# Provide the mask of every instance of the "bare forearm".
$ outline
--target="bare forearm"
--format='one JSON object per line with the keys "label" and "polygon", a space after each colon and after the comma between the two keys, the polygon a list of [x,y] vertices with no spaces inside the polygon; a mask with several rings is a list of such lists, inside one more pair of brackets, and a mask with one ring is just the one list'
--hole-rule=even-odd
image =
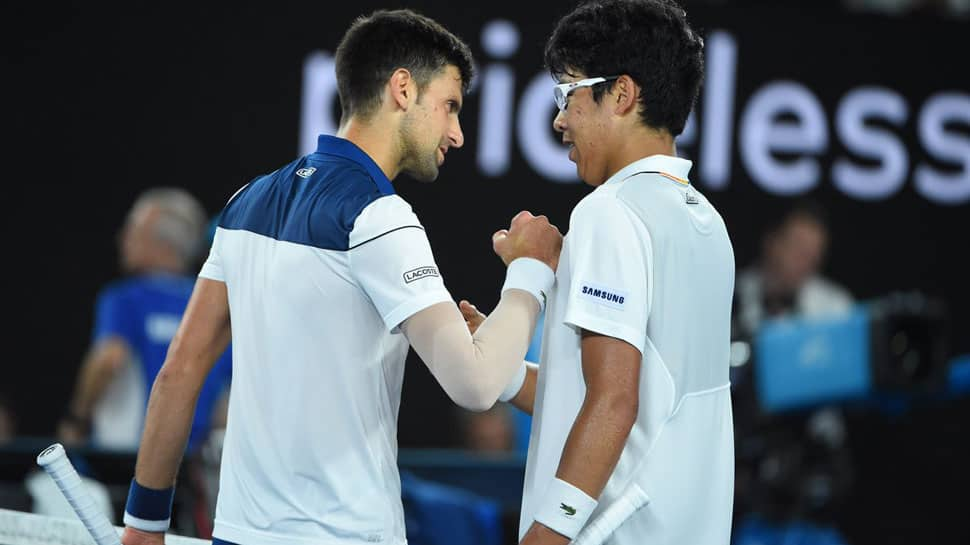
{"label": "bare forearm", "polygon": [[514,406],[520,410],[530,415],[533,414],[537,381],[538,366],[531,363],[527,363],[527,372],[525,380],[519,392],[510,402]]}
{"label": "bare forearm", "polygon": [[169,349],[165,363],[156,377],[149,400],[144,430],[136,464],[136,482],[148,488],[163,489],[173,486],[180,462],[190,434],[196,403],[203,384],[215,361],[225,350],[231,338],[227,292],[224,283],[203,278],[198,281],[182,321]]}
{"label": "bare forearm", "polygon": [[156,379],[150,397],[146,417],[144,430],[138,456],[135,475],[137,482],[149,488],[164,489],[173,486],[189,436],[198,394],[198,389],[189,380],[175,372],[168,372],[163,368]]}
{"label": "bare forearm", "polygon": [[[576,419],[566,442],[556,477],[577,488],[594,499],[599,497],[615,467],[636,417],[636,410],[619,398],[591,400],[588,396]],[[566,545],[571,539],[537,521],[541,518],[536,514],[537,520],[533,522],[520,545]],[[549,519],[542,518],[547,524]]]}
{"label": "bare forearm", "polygon": [[[641,354],[637,348],[621,340],[584,330],[582,336],[582,365],[586,391],[585,397],[565,443],[553,486],[553,502],[564,496],[572,497],[583,510],[583,519],[577,519],[579,525],[585,524],[615,468],[638,416]],[[532,545],[548,545],[564,543],[565,536],[575,536],[580,527],[565,525],[554,516],[549,516],[549,509],[540,509],[533,525],[523,542]],[[563,534],[558,537],[546,531],[554,527]],[[556,503],[546,503],[547,508]],[[541,528],[548,523],[549,528]]]}
{"label": "bare forearm", "polygon": [[591,400],[587,398],[576,419],[566,442],[556,476],[582,490],[592,498],[598,498],[615,468],[636,418],[636,405],[622,398]]}

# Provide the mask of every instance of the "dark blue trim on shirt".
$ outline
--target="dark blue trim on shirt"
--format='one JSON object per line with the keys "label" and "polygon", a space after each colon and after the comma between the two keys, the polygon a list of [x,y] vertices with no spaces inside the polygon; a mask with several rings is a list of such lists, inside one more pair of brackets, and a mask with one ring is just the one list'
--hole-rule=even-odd
{"label": "dark blue trim on shirt", "polygon": [[342,138],[326,135],[319,135],[318,142],[317,154],[333,155],[351,160],[359,164],[365,169],[379,189],[385,195],[391,195],[395,194],[393,186],[380,167],[374,162],[372,158],[352,142]]}
{"label": "dark blue trim on shirt", "polygon": [[335,137],[322,135],[317,151],[255,180],[239,192],[226,206],[220,215],[219,226],[224,229],[249,231],[278,240],[311,246],[320,249],[346,251],[349,247],[349,237],[359,213],[376,199],[395,194],[391,183],[374,161],[350,141]]}

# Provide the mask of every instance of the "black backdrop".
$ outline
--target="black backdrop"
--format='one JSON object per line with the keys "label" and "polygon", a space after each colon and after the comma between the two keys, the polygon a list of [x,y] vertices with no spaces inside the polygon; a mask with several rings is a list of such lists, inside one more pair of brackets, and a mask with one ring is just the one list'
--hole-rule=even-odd
{"label": "black backdrop", "polygon": [[[313,52],[331,52],[350,20],[379,6],[373,1],[349,3],[254,4],[222,9],[207,5],[6,7],[3,19],[6,152],[4,156],[6,258],[6,360],[0,384],[19,412],[21,432],[33,435],[50,433],[66,400],[91,329],[93,299],[102,284],[118,276],[114,236],[133,197],[148,186],[173,185],[190,188],[214,215],[237,187],[301,154],[305,62]],[[695,160],[694,182],[716,203],[727,221],[739,265],[747,265],[757,252],[761,232],[795,196],[808,195],[825,203],[832,217],[833,243],[826,272],[863,300],[901,289],[918,289],[945,299],[951,312],[951,354],[970,352],[970,290],[966,286],[967,225],[970,179],[970,78],[965,57],[970,48],[969,25],[926,18],[891,19],[843,14],[810,2],[801,6],[747,3],[742,7],[693,7],[690,19],[724,55],[707,63],[727,70],[708,78],[715,91],[700,100],[692,134],[683,140],[679,150]],[[440,20],[470,43],[481,67],[506,66],[515,77],[509,128],[488,140],[507,147],[510,156],[499,177],[483,173],[478,142],[481,119],[502,112],[482,109],[482,85],[467,98],[462,120],[467,146],[450,154],[438,182],[427,186],[402,178],[395,184],[425,223],[440,268],[452,293],[488,309],[497,301],[502,265],[490,252],[490,234],[522,208],[544,213],[565,231],[571,206],[589,190],[580,184],[552,181],[523,149],[549,129],[518,130],[524,116],[543,119],[523,97],[541,71],[541,49],[555,18],[569,8],[569,3],[500,1],[458,5],[427,1],[406,4]],[[882,493],[862,497],[847,523],[855,536],[881,535],[889,543],[924,525],[921,537],[969,534],[948,517],[957,513],[944,502],[918,496],[965,489],[967,471],[952,475],[967,446],[953,418],[966,418],[966,408],[938,409],[903,427],[872,425],[862,444],[869,483],[905,481],[905,490],[886,497],[896,486],[869,487]],[[401,420],[401,446],[451,446],[459,440],[453,410],[419,363],[409,360]],[[874,170],[868,186],[885,188],[880,198],[859,198],[866,190],[842,190],[834,171],[844,162]],[[520,39],[510,54],[483,47],[483,27],[497,20],[508,21]],[[850,94],[874,89],[884,112],[852,119]],[[919,172],[932,168],[951,192],[920,189]],[[797,102],[800,114],[781,108],[757,120],[772,99]],[[749,149],[772,149],[758,157],[741,153],[747,143]],[[807,174],[784,169],[808,161]],[[913,433],[889,440],[902,429]]]}

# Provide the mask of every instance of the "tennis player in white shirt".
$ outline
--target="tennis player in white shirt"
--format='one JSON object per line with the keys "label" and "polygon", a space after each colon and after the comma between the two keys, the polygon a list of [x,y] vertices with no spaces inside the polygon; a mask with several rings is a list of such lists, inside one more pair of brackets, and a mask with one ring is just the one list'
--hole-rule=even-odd
{"label": "tennis player in white shirt", "polygon": [[[723,219],[708,200],[688,181],[691,162],[676,156],[674,138],[681,133],[698,94],[703,72],[703,41],[687,24],[685,12],[670,0],[599,0],[582,4],[559,21],[545,49],[545,64],[559,81],[554,94],[560,110],[554,122],[583,181],[595,188],[572,212],[546,314],[540,365],[528,365],[525,379],[512,403],[533,415],[520,523],[521,544],[564,544],[571,540],[626,545],[656,544],[725,545],[729,542],[733,502],[733,420],[728,376],[731,308],[734,284],[734,254]],[[482,317],[468,304],[461,307],[472,330]],[[604,518],[596,539],[586,540],[582,534]]]}

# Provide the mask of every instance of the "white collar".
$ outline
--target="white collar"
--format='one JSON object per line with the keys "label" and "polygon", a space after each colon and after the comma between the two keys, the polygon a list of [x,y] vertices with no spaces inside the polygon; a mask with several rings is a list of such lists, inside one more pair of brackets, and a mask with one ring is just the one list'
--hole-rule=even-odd
{"label": "white collar", "polygon": [[608,179],[603,185],[619,182],[639,172],[650,171],[655,171],[663,173],[685,181],[688,179],[688,175],[693,163],[689,160],[672,156],[658,154],[646,157],[633,162],[623,168]]}

